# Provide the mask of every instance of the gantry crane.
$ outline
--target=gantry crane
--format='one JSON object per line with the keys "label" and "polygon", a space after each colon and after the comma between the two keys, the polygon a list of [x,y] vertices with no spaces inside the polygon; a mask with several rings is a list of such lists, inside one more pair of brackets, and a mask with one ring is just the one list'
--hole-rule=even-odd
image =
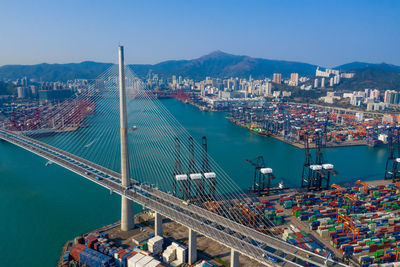
{"label": "gantry crane", "polygon": [[[271,168],[266,168],[265,166],[264,157],[261,155],[256,158],[257,159],[252,160],[246,159],[245,161],[251,164],[255,168],[254,175],[253,187],[250,190],[255,193],[257,193],[260,195],[266,191],[266,195],[270,193],[271,183],[271,179],[272,181],[275,177],[272,172],[273,172]],[[267,177],[267,182],[266,180]]]}
{"label": "gantry crane", "polygon": [[353,234],[353,240],[357,240],[359,237],[359,230],[354,224],[353,220],[348,216],[344,214],[339,214],[337,217],[337,223],[340,224],[342,223],[343,225],[343,232],[347,232],[345,231],[352,232]]}
{"label": "gantry crane", "polygon": [[[217,182],[216,177],[216,173],[211,171],[208,156],[207,140],[206,136],[202,136],[202,147],[203,151],[202,160],[202,172],[204,177],[208,182],[208,194],[211,199],[215,199],[216,197],[216,188]],[[203,191],[204,189],[204,184],[203,186]]]}
{"label": "gantry crane", "polygon": [[363,187],[363,194],[368,194],[369,192],[369,187],[367,183],[363,181],[359,180],[358,181],[357,179],[356,184],[362,185]]}
{"label": "gantry crane", "polygon": [[[388,130],[387,138],[389,151],[388,156],[386,163],[384,179],[386,180],[391,179],[394,183],[398,181],[400,181],[400,171],[398,167],[398,166],[400,162],[400,147],[399,149],[400,142],[399,138],[400,138],[399,130],[394,131],[394,130],[391,126]],[[395,137],[393,136],[394,132],[397,133]],[[396,152],[397,149],[397,154]]]}
{"label": "gantry crane", "polygon": [[336,184],[332,184],[331,187],[336,189],[338,191],[338,195],[341,196],[343,195],[344,188],[343,188],[340,186]]}
{"label": "gantry crane", "polygon": [[315,162],[313,163],[310,151],[309,144],[309,138],[308,134],[305,134],[304,139],[305,161],[303,165],[303,170],[302,174],[301,187],[307,189],[308,191],[315,190],[325,190],[329,189],[331,175],[336,175],[338,171],[334,170],[334,164],[324,163],[323,154],[321,150],[322,146],[323,133],[321,129],[316,129],[314,133],[314,137],[316,146],[315,153]]}
{"label": "gantry crane", "polygon": [[305,133],[304,138],[304,142],[305,160],[303,166],[302,174],[301,187],[306,189],[309,190],[311,189],[311,185],[313,182],[313,178],[312,171],[310,168],[312,161],[312,159],[309,146],[309,137],[307,133]]}
{"label": "gantry crane", "polygon": [[345,201],[347,198],[350,207],[349,208],[347,211],[347,213],[353,212],[354,210],[353,206],[354,207],[358,200],[358,198],[353,195],[347,194],[345,194],[344,197]]}
{"label": "gantry crane", "polygon": [[255,228],[255,215],[250,209],[248,206],[240,203],[238,204],[237,204],[240,209],[245,217],[247,217],[247,225],[250,227]]}
{"label": "gantry crane", "polygon": [[[182,165],[180,151],[180,140],[177,136],[175,139],[175,163],[173,176],[173,195],[176,197],[178,197],[178,183],[185,177],[177,175],[184,175]],[[187,180],[187,175],[186,178]]]}

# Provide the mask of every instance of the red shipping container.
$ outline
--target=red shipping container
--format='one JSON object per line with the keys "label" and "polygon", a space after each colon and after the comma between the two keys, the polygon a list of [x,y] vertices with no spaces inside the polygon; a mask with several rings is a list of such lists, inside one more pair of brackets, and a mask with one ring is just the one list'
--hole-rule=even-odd
{"label": "red shipping container", "polygon": [[78,244],[72,249],[70,254],[73,259],[79,262],[80,260],[80,253],[85,249],[87,248],[85,246],[81,244]]}
{"label": "red shipping container", "polygon": [[377,249],[377,245],[375,244],[371,244],[369,248],[369,252],[375,252]]}

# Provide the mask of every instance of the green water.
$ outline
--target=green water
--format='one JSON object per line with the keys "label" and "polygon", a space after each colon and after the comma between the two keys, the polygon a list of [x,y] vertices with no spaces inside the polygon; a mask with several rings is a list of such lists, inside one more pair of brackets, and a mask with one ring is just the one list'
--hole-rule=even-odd
{"label": "green water", "polygon": [[[46,160],[8,143],[0,142],[0,266],[54,266],[59,256],[61,248],[65,241],[78,235],[118,220],[120,204],[118,195],[110,195],[108,191],[55,164],[45,167]],[[171,99],[162,101],[171,112],[199,142],[202,135],[207,135],[209,154],[221,165],[237,184],[243,188],[250,187],[254,169],[244,160],[254,158],[259,155],[264,155],[267,165],[271,167],[278,178],[276,182],[283,180],[288,184],[299,185],[304,152],[282,142],[252,134],[247,130],[234,125],[224,118],[224,114],[203,112],[194,107]],[[376,179],[382,176],[387,153],[385,148],[352,147],[326,149],[325,156],[339,170],[339,175],[333,178],[333,182],[340,183],[360,178],[366,180]]]}

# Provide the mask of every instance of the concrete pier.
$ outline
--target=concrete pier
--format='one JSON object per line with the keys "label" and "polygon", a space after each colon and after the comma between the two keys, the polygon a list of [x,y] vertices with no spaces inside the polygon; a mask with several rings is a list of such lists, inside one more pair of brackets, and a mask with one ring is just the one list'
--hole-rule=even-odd
{"label": "concrete pier", "polygon": [[157,212],[156,211],[154,216],[155,226],[155,236],[161,236],[163,235],[162,224],[162,218],[161,214],[160,214]]}
{"label": "concrete pier", "polygon": [[193,230],[190,227],[189,230],[189,242],[188,260],[188,264],[193,264],[197,259],[197,233]]}
{"label": "concrete pier", "polygon": [[239,255],[238,251],[237,251],[233,249],[231,249],[230,262],[230,266],[233,267],[239,267]]}
{"label": "concrete pier", "polygon": [[[119,85],[120,107],[120,128],[121,150],[121,178],[122,186],[126,187],[130,186],[129,155],[128,150],[127,127],[126,95],[125,83],[124,58],[124,51],[123,46],[119,46]],[[131,230],[134,226],[134,219],[132,201],[122,195],[121,210],[121,230],[126,231]]]}

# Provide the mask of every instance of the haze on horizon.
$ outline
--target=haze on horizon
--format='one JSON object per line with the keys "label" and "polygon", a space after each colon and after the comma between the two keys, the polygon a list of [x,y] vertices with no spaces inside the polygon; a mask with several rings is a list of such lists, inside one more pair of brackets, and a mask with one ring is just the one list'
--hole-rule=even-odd
{"label": "haze on horizon", "polygon": [[329,67],[356,61],[375,63],[384,62],[400,66],[400,1],[392,0],[385,1],[341,0],[319,1],[272,0],[268,1],[254,0],[245,1],[227,0],[214,1],[206,0],[196,2],[179,0],[116,1],[100,0],[92,3],[77,0],[63,1],[40,0],[36,1],[23,0],[19,1],[3,0],[0,21],[0,65],[15,64],[64,63],[86,61],[115,62],[118,42],[126,46],[126,62],[130,64],[152,64],[171,59],[189,59],[196,58],[216,50],[220,50],[228,53],[262,58],[304,62]]}

